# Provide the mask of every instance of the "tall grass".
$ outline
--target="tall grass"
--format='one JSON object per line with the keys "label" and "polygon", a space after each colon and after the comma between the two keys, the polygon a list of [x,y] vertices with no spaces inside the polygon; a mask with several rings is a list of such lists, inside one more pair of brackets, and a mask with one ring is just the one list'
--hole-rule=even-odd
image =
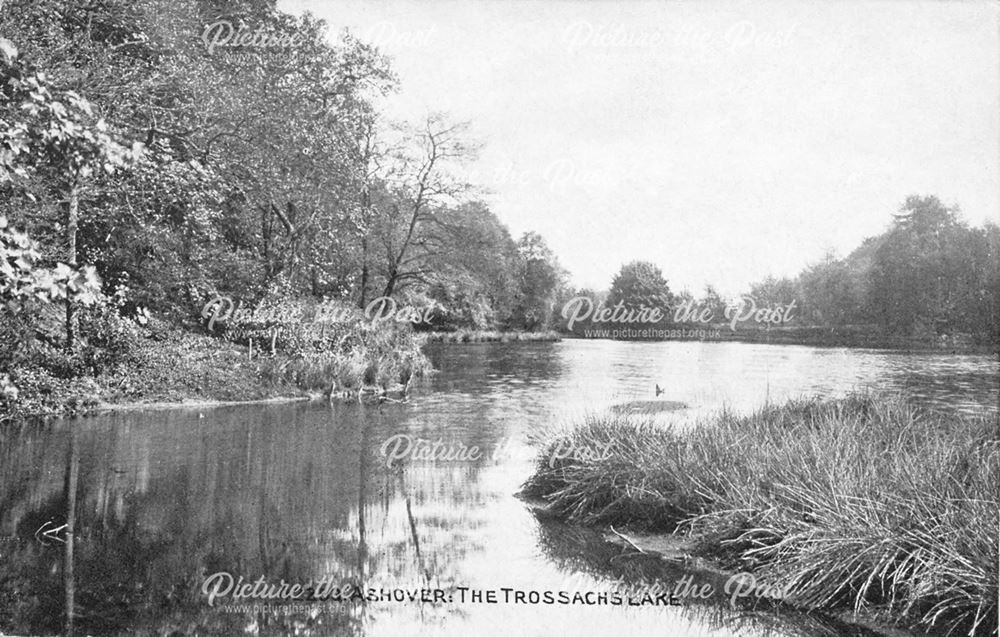
{"label": "tall grass", "polygon": [[[995,418],[954,417],[923,410],[898,397],[854,396],[833,402],[801,401],[765,408],[747,417],[726,413],[684,431],[612,414],[590,417],[573,430],[550,442],[523,492],[541,498],[571,520],[590,524],[615,523],[682,533],[695,540],[701,554],[715,557],[728,567],[755,572],[758,580],[789,588],[791,602],[807,608],[863,610],[955,634],[986,635],[997,631],[998,567],[998,486],[1000,482],[1000,422]],[[549,464],[550,452],[556,447],[601,450]]]}
{"label": "tall grass", "polygon": [[411,330],[390,325],[376,326],[356,324],[333,344],[324,343],[308,348],[300,348],[280,356],[260,358],[259,367],[262,380],[273,385],[291,384],[308,391],[322,391],[328,393],[357,393],[370,389],[384,392],[408,387],[412,380],[423,376],[431,370],[431,363],[420,351],[423,340]]}

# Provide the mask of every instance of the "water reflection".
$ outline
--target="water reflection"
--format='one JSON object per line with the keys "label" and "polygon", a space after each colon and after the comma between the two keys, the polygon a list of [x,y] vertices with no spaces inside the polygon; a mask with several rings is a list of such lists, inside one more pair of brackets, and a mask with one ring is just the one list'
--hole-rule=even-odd
{"label": "water reflection", "polygon": [[[729,611],[718,605],[632,608],[494,604],[343,603],[313,604],[304,612],[228,612],[208,605],[200,587],[207,575],[223,571],[252,580],[306,582],[324,579],[377,588],[463,587],[532,590],[597,587],[617,577],[653,577],[639,561],[623,559],[594,533],[539,521],[513,494],[530,472],[534,451],[530,441],[535,431],[586,412],[626,402],[651,400],[655,382],[668,390],[664,398],[690,406],[670,417],[702,413],[726,404],[742,409],[801,393],[831,395],[862,387],[904,389],[927,402],[968,411],[995,410],[997,365],[990,357],[940,357],[728,343],[622,343],[575,341],[553,344],[441,346],[431,352],[440,373],[408,404],[386,404],[379,409],[350,404],[292,404],[114,414],[0,431],[0,632],[65,635],[71,617],[77,634],[276,635],[291,633],[321,635],[502,634],[513,624],[532,634],[608,634],[628,623],[630,630],[672,635],[821,634],[830,626]],[[400,433],[480,449],[478,459],[461,462],[414,461],[390,467],[379,450],[386,439]],[[64,526],[61,536],[40,541],[36,531]]]}
{"label": "water reflection", "polygon": [[[726,575],[703,570],[687,569],[679,563],[667,563],[655,556],[643,555],[608,542],[595,530],[570,526],[557,521],[545,520],[539,524],[539,543],[549,558],[567,572],[591,574],[594,578],[619,583],[620,588],[629,592],[632,599],[640,599],[643,590],[649,590],[657,583],[669,582],[671,588],[688,576],[687,583],[695,588],[708,584],[717,592],[725,591]],[[732,631],[738,634],[796,636],[809,637],[822,636],[867,637],[878,634],[861,626],[848,625],[833,618],[817,614],[784,613],[780,618],[747,604],[740,604],[737,612],[718,603],[719,597],[705,599],[681,593],[684,598],[683,616],[713,630]]]}

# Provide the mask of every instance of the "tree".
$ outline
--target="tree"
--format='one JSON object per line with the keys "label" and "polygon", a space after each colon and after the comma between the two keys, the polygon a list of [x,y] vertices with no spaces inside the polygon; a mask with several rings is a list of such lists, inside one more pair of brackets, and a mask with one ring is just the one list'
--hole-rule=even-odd
{"label": "tree", "polygon": [[370,157],[359,143],[368,133],[372,118],[371,107],[363,96],[371,87],[384,92],[393,82],[381,55],[344,33],[337,48],[328,47],[321,24],[304,19],[301,23],[278,26],[306,34],[306,44],[292,54],[275,58],[259,54],[259,62],[232,68],[226,78],[213,84],[210,90],[226,92],[220,119],[225,125],[202,144],[208,160],[234,185],[243,215],[254,215],[260,232],[256,240],[266,283],[282,275],[298,287],[315,292],[327,287],[347,287],[354,282],[341,280],[345,275],[342,261],[350,254],[353,240],[364,228],[371,202],[362,200],[370,189]]}
{"label": "tree", "polygon": [[[0,94],[11,106],[6,115],[11,120],[0,122],[0,183],[28,177],[28,169],[44,174],[62,196],[65,209],[65,256],[70,269],[76,269],[80,193],[95,172],[102,169],[109,173],[142,155],[142,147],[136,144],[130,152],[113,140],[103,119],[95,117],[91,103],[73,91],[55,89],[43,74],[26,71],[18,61],[16,48],[5,42],[0,68]],[[66,301],[66,349],[73,349],[73,300],[67,296]]]}
{"label": "tree", "polygon": [[980,321],[977,332],[986,336],[989,342],[995,345],[1000,344],[1000,226],[988,221],[983,230],[983,240],[984,248],[979,257],[979,275],[975,288],[975,296],[980,300],[978,317]]}
{"label": "tree", "polygon": [[785,277],[777,278],[769,275],[765,280],[752,285],[749,295],[758,307],[787,305],[798,297],[798,286],[795,280]]}
{"label": "tree", "polygon": [[801,311],[806,320],[813,324],[834,327],[838,327],[864,320],[865,291],[863,271],[856,270],[848,260],[838,259],[832,254],[828,254],[822,261],[808,268],[799,275],[797,286],[802,297]]}
{"label": "tree", "polygon": [[0,216],[0,373],[0,391],[15,399],[18,391],[6,374],[32,350],[39,310],[54,302],[72,302],[90,306],[100,300],[101,283],[93,267],[88,266],[78,270],[60,262],[53,269],[41,265],[39,247],[26,233],[15,230],[4,216]]}
{"label": "tree", "polygon": [[511,317],[518,294],[517,272],[520,266],[517,248],[507,229],[482,201],[470,201],[454,208],[440,209],[425,227],[418,241],[428,253],[426,265],[430,271],[426,277],[429,285],[427,294],[444,309],[450,327],[468,326],[483,329],[507,323]]}
{"label": "tree", "polygon": [[963,304],[968,281],[975,279],[972,262],[963,247],[968,230],[957,219],[956,210],[947,208],[935,197],[909,196],[895,219],[893,225],[876,250],[870,277],[871,284],[869,301],[879,322],[886,330],[909,335],[932,336],[949,329],[949,323]]}
{"label": "tree", "polygon": [[650,308],[659,308],[666,313],[673,303],[673,296],[660,268],[650,262],[640,261],[633,261],[623,266],[613,279],[611,288],[607,302],[608,306],[614,306],[620,302],[629,307],[638,307],[643,305]]}
{"label": "tree", "polygon": [[517,248],[520,260],[519,300],[513,314],[512,323],[515,328],[530,330],[548,329],[551,324],[556,302],[566,283],[566,273],[559,264],[554,254],[541,236],[533,232],[527,232],[517,241]]}
{"label": "tree", "polygon": [[723,321],[725,314],[725,310],[729,303],[718,292],[712,285],[706,285],[705,290],[703,295],[696,305],[699,311],[706,310],[711,311],[710,315],[714,321]]}
{"label": "tree", "polygon": [[385,280],[382,296],[391,296],[398,286],[415,281],[425,281],[427,255],[437,249],[426,233],[421,232],[427,224],[433,223],[438,210],[458,203],[460,196],[469,191],[469,186],[452,175],[448,167],[474,157],[476,146],[463,138],[469,125],[465,123],[454,124],[447,122],[443,115],[435,114],[427,118],[422,129],[411,133],[408,147],[396,155],[393,168],[387,178],[390,196],[379,211],[378,222],[381,227],[379,233],[385,259],[383,275]]}

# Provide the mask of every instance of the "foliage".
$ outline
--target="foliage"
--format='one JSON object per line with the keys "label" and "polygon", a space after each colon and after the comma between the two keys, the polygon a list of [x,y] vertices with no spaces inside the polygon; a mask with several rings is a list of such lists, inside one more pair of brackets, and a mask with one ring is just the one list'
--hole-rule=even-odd
{"label": "foliage", "polygon": [[27,73],[16,64],[5,64],[0,69],[0,93],[18,115],[14,122],[0,121],[0,182],[10,181],[16,177],[27,178],[27,168],[51,171],[52,179],[69,187],[89,178],[98,167],[110,173],[125,162],[129,153],[112,139],[105,121],[95,117],[90,103],[74,91],[56,89],[43,73]]}
{"label": "foliage", "polygon": [[875,250],[870,277],[870,305],[876,320],[886,329],[931,336],[957,331],[982,333],[989,329],[989,320],[994,313],[1000,293],[995,284],[999,253],[990,249],[988,231],[972,230],[959,221],[956,210],[945,208],[937,198],[912,196],[907,199],[892,227]]}
{"label": "foliage", "polygon": [[103,373],[116,371],[125,366],[136,364],[139,346],[139,335],[137,325],[132,321],[123,317],[118,308],[110,304],[97,304],[83,310],[78,317],[81,333],[87,336],[79,351],[75,352],[84,367],[95,376]]}
{"label": "foliage", "polygon": [[17,313],[33,300],[47,302],[68,299],[87,305],[92,304],[98,300],[100,292],[100,280],[93,267],[87,266],[77,270],[59,262],[53,269],[39,266],[40,255],[38,246],[27,234],[13,229],[5,217],[0,216],[0,301],[5,302],[6,311]]}
{"label": "foliage", "polygon": [[[5,3],[0,15],[21,53],[7,43],[20,74],[7,86],[23,100],[41,100],[32,117],[0,109],[10,126],[8,158],[25,156],[22,131],[37,129],[32,122],[53,121],[73,132],[51,156],[38,150],[33,165],[51,164],[53,171],[24,173],[0,208],[39,239],[46,258],[61,251],[64,195],[75,165],[63,160],[79,156],[90,177],[80,189],[79,255],[82,261],[94,264],[110,290],[126,280],[136,294],[129,302],[182,321],[194,316],[207,299],[221,293],[256,305],[278,279],[288,283],[291,296],[336,297],[362,305],[379,294],[438,299],[449,327],[493,328],[511,321],[519,298],[528,298],[520,317],[539,313],[529,305],[543,301],[523,278],[524,263],[506,229],[458,176],[462,163],[475,156],[476,143],[468,138],[466,127],[435,113],[418,127],[398,126],[381,118],[374,99],[394,89],[397,81],[384,55],[345,32],[331,42],[324,24],[309,15],[295,17],[278,12],[272,3],[228,3],[221,15],[217,6],[192,0],[31,1]],[[271,32],[296,35],[298,45],[277,51],[248,47],[208,51],[195,35],[220,18]],[[113,141],[117,137],[131,140],[145,152],[129,154],[129,171],[89,171],[98,156],[113,165],[124,150]],[[77,152],[68,143],[94,142]]]}
{"label": "foliage", "polygon": [[[724,317],[726,309],[732,304],[732,301],[725,299],[712,285],[707,285],[702,297],[696,301],[692,307],[703,308],[711,312],[711,316],[718,320]],[[679,297],[675,297],[675,303],[683,302],[685,299]]]}
{"label": "foliage", "polygon": [[868,286],[863,271],[852,267],[847,261],[837,259],[831,254],[825,257],[823,261],[808,268],[798,277],[798,284],[803,305],[799,313],[809,324],[839,327],[853,323],[866,322]]}
{"label": "foliage", "polygon": [[[61,263],[51,269],[38,266],[39,255],[36,243],[26,234],[10,228],[5,218],[0,216],[0,300],[4,303],[0,308],[0,370],[3,374],[2,389],[6,401],[13,403],[33,395],[51,393],[52,378],[67,379],[85,375],[96,376],[108,370],[134,361],[137,337],[134,324],[119,315],[120,305],[100,292],[100,281],[92,266],[77,270]],[[45,337],[54,313],[59,313],[55,302],[68,300],[80,304],[84,310],[76,316],[87,337],[80,348],[65,351],[52,345],[55,339]],[[26,379],[34,386],[25,388],[18,386],[18,378]]]}
{"label": "foliage", "polygon": [[885,233],[867,239],[846,258],[827,255],[792,279],[768,279],[752,286],[749,294],[758,305],[783,304],[797,300],[796,323],[837,329],[853,326],[865,326],[884,335],[933,342],[950,337],[968,337],[983,343],[1000,344],[1000,229],[992,222],[981,228],[972,228],[962,221],[956,208],[945,207],[936,197],[909,196]]}
{"label": "foliage", "polygon": [[673,296],[660,268],[650,262],[634,261],[623,266],[613,279],[607,302],[607,306],[614,306],[620,302],[629,307],[637,307],[641,305],[652,308],[660,308],[665,310],[673,304]]}
{"label": "foliage", "polygon": [[556,311],[556,303],[566,285],[566,272],[559,264],[558,260],[543,238],[536,233],[530,232],[522,236],[516,245],[521,262],[520,275],[520,293],[511,322],[513,328],[521,330],[547,330],[552,324]]}
{"label": "foliage", "polygon": [[506,324],[510,321],[520,290],[519,271],[523,266],[518,250],[508,231],[482,202],[472,201],[453,209],[441,209],[421,236],[420,243],[435,247],[426,262],[430,272],[426,275],[427,289],[414,304],[423,304],[419,299],[423,296],[440,308],[434,317],[433,329],[455,329],[461,327],[484,329]]}

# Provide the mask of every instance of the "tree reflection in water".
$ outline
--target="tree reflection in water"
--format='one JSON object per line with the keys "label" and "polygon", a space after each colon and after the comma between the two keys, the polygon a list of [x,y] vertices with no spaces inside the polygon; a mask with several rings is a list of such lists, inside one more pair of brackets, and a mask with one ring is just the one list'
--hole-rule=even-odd
{"label": "tree reflection in water", "polygon": [[[424,587],[446,576],[436,568],[457,558],[464,552],[462,518],[436,519],[439,496],[468,498],[464,487],[478,469],[438,472],[431,467],[409,467],[395,472],[373,457],[382,441],[407,418],[402,407],[388,407],[381,413],[355,405],[313,406],[215,409],[211,419],[199,418],[197,412],[148,412],[13,429],[0,433],[0,536],[14,530],[20,541],[0,545],[0,631],[44,634],[190,634],[229,635],[251,626],[261,634],[282,634],[295,628],[316,634],[361,634],[365,622],[387,610],[357,603],[314,604],[307,612],[286,614],[279,609],[253,615],[223,612],[208,606],[200,588],[206,576],[223,570],[246,579],[305,583],[325,577],[360,586]],[[74,543],[42,545],[32,534],[47,521],[73,532]]]}
{"label": "tree reflection in water", "polygon": [[538,521],[538,538],[546,556],[567,573],[567,578],[583,572],[604,581],[621,582],[623,591],[632,591],[636,599],[640,599],[642,589],[663,582],[673,583],[686,575],[693,575],[694,582],[711,584],[715,593],[710,599],[686,598],[676,608],[678,613],[712,630],[723,629],[736,634],[752,634],[761,637],[876,637],[881,634],[859,626],[851,625],[817,613],[799,613],[784,608],[779,615],[767,611],[775,609],[769,604],[761,604],[756,611],[748,605],[741,605],[741,611],[733,613],[728,607],[728,599],[722,593],[728,576],[716,571],[689,568],[649,555],[637,555],[633,551],[606,541],[600,530],[573,526],[542,517]]}

